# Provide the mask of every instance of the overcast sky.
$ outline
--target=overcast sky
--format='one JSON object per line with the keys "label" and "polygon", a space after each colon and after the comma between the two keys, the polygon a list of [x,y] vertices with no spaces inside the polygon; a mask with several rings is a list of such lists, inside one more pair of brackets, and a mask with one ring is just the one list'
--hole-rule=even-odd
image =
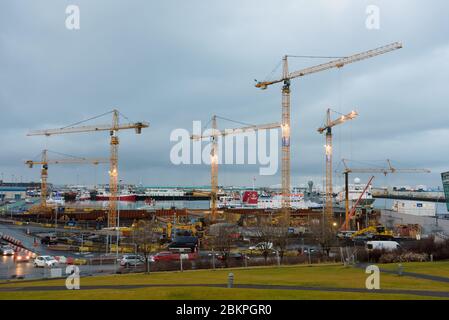
{"label": "overcast sky", "polygon": [[[330,70],[292,81],[292,185],[304,184],[310,179],[322,184],[324,169],[324,138],[315,131],[322,123],[328,106],[344,114],[356,108],[359,118],[334,129],[334,167],[338,169],[342,157],[366,162],[360,166],[381,165],[379,159],[393,159],[398,168],[430,168],[433,174],[376,176],[376,184],[441,185],[440,172],[449,170],[449,136],[447,104],[449,100],[449,26],[447,1],[428,1],[398,0],[392,1],[330,0],[258,1],[106,0],[1,0],[0,5],[0,171],[5,179],[39,180],[39,168],[29,169],[22,164],[25,159],[34,159],[43,148],[84,157],[107,157],[109,152],[108,133],[66,135],[50,137],[26,137],[27,131],[64,126],[117,108],[132,121],[149,121],[151,126],[139,136],[132,131],[120,133],[120,174],[125,182],[152,185],[209,185],[209,167],[205,165],[173,165],[170,161],[170,133],[177,128],[192,129],[192,120],[208,121],[213,114],[253,124],[279,121],[281,114],[280,84],[263,91],[254,88],[254,79],[264,79],[278,64],[284,54],[301,55],[346,56],[397,41],[403,42],[404,49],[335,70]],[[50,168],[49,181],[55,183],[94,183],[107,181],[107,165],[92,166],[54,166]],[[280,172],[274,176],[258,176],[259,165],[231,166],[220,166],[219,184],[228,185],[251,185],[253,176],[257,176],[256,184],[266,186],[280,183]],[[65,25],[67,5],[76,4],[80,9],[80,30],[68,30]],[[377,5],[380,9],[380,30],[370,30],[365,26],[367,5]],[[294,70],[322,62],[315,59],[290,59],[290,70]],[[101,123],[109,122],[110,118],[94,120]],[[220,128],[233,126],[219,121]],[[342,179],[337,175],[334,182],[341,185]],[[281,75],[279,67],[273,76]]]}

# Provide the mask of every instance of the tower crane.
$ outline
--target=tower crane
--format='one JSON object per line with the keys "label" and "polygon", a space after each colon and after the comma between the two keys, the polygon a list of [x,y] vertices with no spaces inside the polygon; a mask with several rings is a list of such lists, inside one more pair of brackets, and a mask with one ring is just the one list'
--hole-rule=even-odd
{"label": "tower crane", "polygon": [[[115,109],[114,110],[87,120],[75,123],[75,124],[60,128],[36,131],[32,131],[26,135],[31,136],[36,136],[40,135],[49,136],[53,135],[75,133],[92,132],[109,131],[110,135],[110,168],[109,172],[110,180],[110,189],[111,197],[109,202],[108,217],[108,227],[115,227],[117,223],[117,210],[118,188],[118,144],[119,146],[118,130],[135,129],[136,134],[141,134],[142,128],[148,128],[149,124],[146,122],[124,123],[123,124],[119,123],[119,118],[120,112]],[[108,114],[112,114],[112,124],[107,124],[83,126],[79,126],[81,123],[98,118]]]}
{"label": "tower crane", "polygon": [[282,121],[281,125],[282,131],[282,207],[285,215],[289,216],[289,197],[288,197],[290,186],[290,86],[291,80],[297,78],[334,68],[341,68],[345,65],[363,60],[377,56],[402,48],[402,43],[397,42],[371,50],[350,56],[337,59],[321,64],[296,71],[290,73],[288,67],[288,55],[283,56],[283,68],[282,77],[275,80],[256,82],[256,87],[264,90],[269,86],[283,82],[282,91]]}
{"label": "tower crane", "polygon": [[409,168],[399,169],[392,166],[390,158],[386,160],[388,167],[368,168],[350,168],[347,163],[350,160],[346,159],[341,159],[344,166],[344,170],[343,173],[345,177],[345,222],[344,227],[346,231],[349,226],[350,215],[349,208],[349,173],[367,173],[371,174],[376,173],[380,173],[385,175],[389,174],[402,173],[431,173],[431,171],[427,169],[417,168]]}
{"label": "tower crane", "polygon": [[326,122],[324,126],[319,128],[318,131],[321,135],[326,131],[326,143],[325,147],[326,163],[325,198],[325,213],[328,218],[331,218],[333,214],[333,207],[332,203],[333,199],[332,174],[332,152],[333,154],[332,145],[332,128],[345,122],[353,119],[358,116],[358,112],[354,111],[346,115],[343,115],[338,118],[334,120],[331,120],[331,109],[327,109]]}
{"label": "tower crane", "polygon": [[191,138],[193,140],[201,140],[207,138],[211,138],[211,151],[210,155],[211,163],[211,220],[215,221],[217,217],[217,205],[218,183],[218,137],[223,136],[240,134],[252,131],[268,129],[268,130],[278,128],[281,126],[280,123],[273,123],[261,125],[251,125],[239,128],[222,130],[221,131],[217,129],[217,120],[218,116],[214,115],[211,121],[212,131],[210,134],[198,135],[192,135]]}
{"label": "tower crane", "polygon": [[48,169],[48,164],[92,164],[97,165],[101,163],[107,163],[109,159],[91,159],[74,157],[65,159],[48,159],[48,150],[44,149],[41,154],[41,161],[28,160],[24,163],[30,167],[28,168],[33,168],[34,165],[42,165],[41,174],[41,201],[39,210],[46,210],[47,206],[46,202],[48,191],[47,187]]}

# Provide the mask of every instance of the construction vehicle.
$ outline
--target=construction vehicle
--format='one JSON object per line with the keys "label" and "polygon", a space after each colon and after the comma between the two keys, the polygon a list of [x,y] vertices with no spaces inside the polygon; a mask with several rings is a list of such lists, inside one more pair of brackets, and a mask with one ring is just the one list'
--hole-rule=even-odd
{"label": "construction vehicle", "polygon": [[342,162],[345,168],[343,172],[345,179],[345,221],[344,230],[348,230],[349,226],[350,216],[351,214],[349,210],[349,173],[380,173],[385,175],[389,174],[400,173],[430,173],[431,171],[427,169],[419,169],[413,168],[403,169],[399,169],[392,166],[391,160],[387,159],[386,161],[389,167],[367,168],[350,168],[347,163],[351,160],[346,159],[342,159]]}
{"label": "construction vehicle", "polygon": [[[346,211],[345,220],[345,221],[341,229],[348,231],[348,230],[350,226],[351,219],[355,216],[356,210],[361,201],[361,200],[371,184],[374,178],[374,176],[372,176],[363,190],[358,199],[350,211]],[[345,193],[346,201],[346,209],[348,206],[348,190],[347,188]]]}
{"label": "construction vehicle", "polygon": [[203,226],[199,223],[200,224],[172,224],[170,221],[166,226],[166,234],[167,238],[172,239],[176,234],[177,233],[188,233],[191,235],[196,236],[200,228]]}
{"label": "construction vehicle", "polygon": [[[49,164],[92,164],[97,165],[101,163],[107,163],[109,160],[100,158],[96,159],[91,159],[69,156],[72,158],[60,159],[49,159],[48,156],[49,150],[46,149],[42,151],[41,160],[37,161],[29,160],[25,161],[25,164],[31,168],[35,165],[42,165],[41,174],[40,204],[37,206],[30,209],[33,212],[47,212],[51,210],[47,204],[47,200],[48,190],[47,186],[48,172]],[[61,155],[65,155],[60,153],[56,152],[51,152]]]}
{"label": "construction vehicle", "polygon": [[331,109],[327,109],[326,120],[325,125],[317,130],[321,134],[326,132],[326,142],[325,146],[326,168],[325,193],[325,205],[324,209],[326,217],[331,220],[333,216],[333,199],[332,176],[332,136],[332,128],[345,122],[353,119],[358,116],[358,113],[354,111],[346,115],[342,115],[335,120],[331,120]]}
{"label": "construction vehicle", "polygon": [[263,90],[274,84],[283,83],[282,90],[282,120],[281,124],[282,132],[282,209],[285,215],[289,218],[289,213],[290,201],[289,197],[290,189],[290,136],[291,132],[290,107],[290,88],[291,80],[297,78],[334,68],[341,68],[346,65],[380,55],[402,48],[402,44],[397,42],[376,49],[345,57],[318,65],[310,67],[290,73],[288,67],[288,55],[283,56],[283,69],[281,78],[274,80],[256,82],[256,87]]}
{"label": "construction vehicle", "polygon": [[[62,134],[77,133],[94,132],[109,131],[110,135],[110,168],[109,172],[110,180],[109,187],[111,196],[109,201],[108,220],[108,227],[114,227],[118,225],[117,212],[118,188],[118,151],[119,139],[117,134],[119,130],[135,129],[136,134],[141,134],[142,128],[148,128],[149,124],[146,122],[140,122],[119,124],[119,120],[120,112],[115,109],[114,110],[98,116],[57,129],[53,129],[32,131],[26,135],[31,136],[40,136],[38,135],[49,136]],[[80,124],[109,114],[112,114],[112,124],[93,125],[85,126],[79,126]]]}
{"label": "construction vehicle", "polygon": [[394,238],[393,237],[393,232],[388,230],[383,226],[381,225],[377,225],[379,226],[370,226],[368,227],[355,232],[351,235],[351,239],[353,239],[353,240],[362,238],[363,239],[387,240]]}
{"label": "construction vehicle", "polygon": [[268,130],[277,128],[281,127],[279,123],[273,123],[262,125],[249,125],[244,127],[232,129],[220,130],[217,129],[217,118],[233,122],[237,122],[232,120],[231,120],[214,115],[211,120],[212,126],[212,132],[209,134],[199,135],[192,135],[191,138],[193,140],[201,140],[207,138],[211,138],[211,151],[210,155],[211,167],[211,191],[210,195],[211,199],[211,221],[216,221],[217,217],[218,181],[218,164],[219,160],[218,151],[218,138],[223,137],[229,135],[234,135],[259,130]]}

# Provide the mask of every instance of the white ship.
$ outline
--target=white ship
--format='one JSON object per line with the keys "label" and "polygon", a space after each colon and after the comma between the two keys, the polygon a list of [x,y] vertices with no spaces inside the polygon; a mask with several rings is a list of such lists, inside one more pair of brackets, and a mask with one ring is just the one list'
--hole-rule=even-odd
{"label": "white ship", "polygon": [[46,201],[47,204],[52,205],[59,205],[63,206],[65,203],[65,201],[63,197],[59,196],[55,195],[57,196],[50,196]]}
{"label": "white ship", "polygon": [[91,199],[91,195],[89,191],[81,191],[77,194],[76,199],[78,201],[86,201]]}
{"label": "white ship", "polygon": [[[242,197],[235,195],[229,195],[221,196],[217,202],[217,207],[221,209],[226,208],[243,208],[248,209],[252,208],[261,209],[282,209],[282,196],[279,194],[269,195],[271,194],[263,194],[259,195],[257,191],[244,191]],[[290,207],[293,209],[315,209],[322,208],[322,204],[317,203],[309,200],[305,200],[304,194],[300,193],[290,194]]]}
{"label": "white ship", "polygon": [[166,198],[173,197],[182,197],[186,195],[186,192],[182,190],[176,189],[169,189],[171,188],[165,189],[161,189],[157,188],[159,189],[146,189],[145,192],[145,196],[152,197],[152,198],[161,197],[168,197]]}
{"label": "white ship", "polygon": [[[290,207],[293,209],[307,209],[322,208],[322,205],[309,200],[305,200],[303,194],[290,194]],[[272,196],[260,196],[258,200],[257,208],[264,209],[282,209],[282,195],[277,194]]]}
{"label": "white ship", "polygon": [[[348,196],[349,204],[349,208],[352,208],[356,203],[362,194],[362,193],[366,186],[366,184],[362,184],[359,178],[354,178],[354,184],[349,184],[348,187],[349,192]],[[375,200],[372,195],[372,187],[373,186],[369,185],[366,191],[363,195],[360,201],[359,206],[364,207],[371,207]],[[343,186],[342,190],[337,195],[335,200],[337,205],[341,207],[345,207],[345,191]]]}
{"label": "white ship", "polygon": [[221,196],[217,202],[217,208],[221,209],[228,208],[241,208],[242,206],[242,201],[239,197],[231,196]]}

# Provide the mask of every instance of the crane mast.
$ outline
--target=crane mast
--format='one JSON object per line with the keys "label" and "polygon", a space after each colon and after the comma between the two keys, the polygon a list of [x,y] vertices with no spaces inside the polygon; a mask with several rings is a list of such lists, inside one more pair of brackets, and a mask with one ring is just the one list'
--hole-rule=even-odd
{"label": "crane mast", "polygon": [[108,227],[115,227],[117,224],[117,216],[118,184],[118,148],[119,144],[118,131],[129,129],[135,129],[136,134],[141,134],[142,128],[148,128],[149,124],[146,122],[140,122],[120,124],[119,119],[120,112],[115,109],[105,114],[112,114],[112,124],[106,124],[83,126],[75,125],[61,128],[44,130],[32,131],[27,134],[29,136],[36,136],[40,135],[49,136],[53,135],[75,133],[94,132],[109,131],[110,135],[110,160],[109,158],[110,166],[109,172],[110,180],[110,197],[108,213]]}
{"label": "crane mast", "polygon": [[47,151],[48,150],[43,150],[42,154],[42,158],[41,181],[41,204],[42,208],[46,208],[47,190],[48,168]]}
{"label": "crane mast", "polygon": [[113,129],[119,127],[119,115],[117,110],[113,110],[113,115],[112,128],[113,128],[110,132],[110,168],[109,172],[110,180],[110,195],[108,213],[108,227],[113,227],[117,226],[117,214],[118,188],[118,153],[119,139],[117,135],[117,130]]}
{"label": "crane mast", "polygon": [[351,120],[358,116],[358,113],[354,111],[346,115],[342,115],[335,120],[331,120],[331,109],[329,108],[326,113],[326,121],[325,126],[318,129],[318,132],[322,134],[322,133],[326,132],[325,156],[326,166],[325,194],[325,204],[324,211],[327,218],[331,219],[333,215],[333,188],[332,157],[333,153],[332,128],[349,120]]}
{"label": "crane mast", "polygon": [[289,216],[289,208],[290,172],[290,134],[290,82],[292,79],[319,72],[334,68],[340,68],[348,64],[374,57],[380,55],[402,48],[402,43],[396,42],[391,44],[371,50],[321,64],[296,71],[290,73],[288,69],[288,55],[283,57],[283,66],[282,77],[279,79],[267,81],[257,82],[255,87],[265,90],[271,85],[283,82],[282,91],[282,134],[283,138],[282,145],[282,210],[285,215]]}
{"label": "crane mast", "polygon": [[217,127],[217,122],[215,114],[212,119],[212,124],[213,134],[211,138],[212,139],[211,152],[211,217],[212,221],[215,221],[217,217],[217,205],[218,183],[218,153],[217,155],[218,147],[218,136],[216,135]]}
{"label": "crane mast", "polygon": [[218,179],[218,137],[223,136],[240,134],[252,131],[259,130],[266,130],[273,129],[281,127],[281,124],[277,123],[272,123],[260,125],[252,125],[239,128],[230,129],[226,130],[217,130],[217,117],[218,116],[214,115],[211,122],[212,130],[211,134],[197,135],[192,135],[191,138],[193,140],[201,140],[207,138],[211,138],[211,195],[210,193],[211,201],[211,220],[216,221],[218,215],[217,210]]}
{"label": "crane mast", "polygon": [[57,159],[48,159],[48,150],[42,150],[41,160],[37,161],[29,160],[25,161],[25,164],[31,168],[35,165],[42,165],[41,174],[41,186],[40,207],[43,209],[47,208],[47,204],[46,202],[48,194],[48,186],[47,182],[48,178],[48,164],[92,164],[96,165],[100,163],[106,163],[109,161],[106,159],[93,159],[79,158]]}
{"label": "crane mast", "polygon": [[287,55],[283,59],[283,73],[284,83],[282,87],[282,120],[281,124],[282,132],[282,162],[281,167],[282,173],[281,194],[281,205],[284,218],[289,222],[290,214],[290,172],[291,168],[290,161],[290,127],[291,123],[290,110],[290,79],[288,79],[288,64]]}

